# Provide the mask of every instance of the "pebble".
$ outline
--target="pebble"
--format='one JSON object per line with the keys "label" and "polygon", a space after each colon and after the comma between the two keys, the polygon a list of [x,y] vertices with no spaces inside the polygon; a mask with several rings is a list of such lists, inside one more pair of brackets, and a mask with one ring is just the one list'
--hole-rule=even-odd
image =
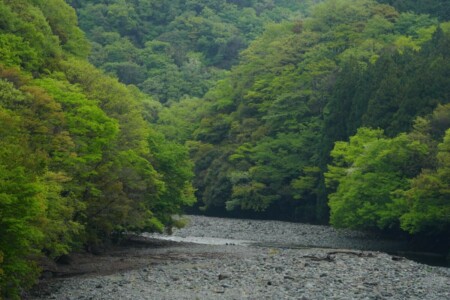
{"label": "pebble", "polygon": [[[34,300],[53,299],[94,299],[98,300],[123,299],[259,299],[301,299],[305,300],[320,299],[424,299],[433,300],[450,299],[450,269],[442,267],[433,267],[414,262],[407,259],[393,260],[391,255],[381,252],[374,251],[366,252],[362,251],[376,240],[366,240],[358,233],[348,231],[340,232],[328,227],[272,221],[237,220],[190,216],[190,222],[187,227],[173,233],[179,236],[201,236],[219,238],[226,237],[241,240],[250,240],[258,242],[271,243],[287,241],[309,245],[309,248],[264,247],[255,245],[213,245],[185,244],[178,246],[151,249],[148,255],[169,256],[180,255],[183,259],[172,259],[156,264],[142,266],[142,268],[103,276],[81,276],[69,278],[48,278],[51,294],[33,295],[28,299]],[[334,244],[334,248],[351,249],[350,253],[340,252],[332,254],[333,259],[327,259],[329,253],[337,250],[322,248]],[[355,255],[356,252],[366,254],[361,256]],[[379,241],[387,245],[387,241]]]}

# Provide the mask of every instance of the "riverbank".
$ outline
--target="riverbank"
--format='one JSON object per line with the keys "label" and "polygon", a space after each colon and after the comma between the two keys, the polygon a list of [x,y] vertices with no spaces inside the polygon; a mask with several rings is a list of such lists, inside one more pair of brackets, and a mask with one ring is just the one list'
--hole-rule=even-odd
{"label": "riverbank", "polygon": [[[395,255],[408,257],[419,262],[433,265],[450,267],[450,262],[445,258],[448,251],[442,251],[442,247],[436,247],[436,241],[431,241],[427,244],[418,247],[418,243],[412,243],[405,238],[393,237],[378,234],[345,229],[336,229],[330,226],[313,225],[289,222],[277,221],[219,218],[199,216],[192,215],[188,217],[190,221],[188,226],[177,230],[171,235],[170,240],[206,243],[220,243],[220,240],[231,240],[235,243],[266,247],[271,246],[279,248],[300,248],[304,247],[327,248],[340,248],[386,252]],[[162,237],[158,235],[146,235],[150,237]]]}
{"label": "riverbank", "polygon": [[[174,232],[174,236],[182,238],[195,237],[222,239],[226,244],[213,245],[172,242],[150,238],[111,250],[101,255],[85,259],[86,266],[90,266],[90,271],[68,278],[55,277],[44,280],[28,299],[450,299],[450,269],[424,265],[399,257],[376,251],[362,251],[377,241],[372,237],[365,237],[359,233],[348,231],[339,232],[327,227],[283,222],[225,219],[190,216],[190,222],[187,227]],[[290,249],[279,245],[283,242],[287,244],[303,244],[309,248]],[[64,268],[84,265],[74,260]],[[231,240],[243,241],[242,245],[232,245]],[[340,249],[325,249],[330,245],[335,246]],[[380,241],[385,245],[396,241]],[[250,245],[244,245],[244,241],[252,241]]]}
{"label": "riverbank", "polygon": [[[174,231],[171,236],[180,237],[183,242],[183,238],[196,237],[226,239],[251,242],[251,244],[272,245],[279,247],[302,246],[306,247],[327,248],[341,248],[378,251],[388,252],[398,250],[404,251],[408,250],[408,244],[404,241],[396,239],[389,239],[373,234],[365,233],[357,231],[344,229],[336,229],[330,226],[316,225],[279,221],[265,220],[254,220],[240,219],[220,218],[191,215],[186,217],[188,226]],[[146,235],[150,237],[159,235]]]}

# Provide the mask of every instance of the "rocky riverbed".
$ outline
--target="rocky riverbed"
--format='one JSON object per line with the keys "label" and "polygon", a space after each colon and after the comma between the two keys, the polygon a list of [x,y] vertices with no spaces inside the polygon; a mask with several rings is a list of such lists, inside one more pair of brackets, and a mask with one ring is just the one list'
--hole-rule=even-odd
{"label": "rocky riverbed", "polygon": [[[396,241],[382,240],[353,231],[337,231],[328,227],[283,222],[225,219],[189,216],[190,222],[185,228],[175,231],[172,239],[183,241],[162,241],[159,236],[149,235],[123,247],[114,248],[98,256],[76,255],[65,265],[55,265],[51,271],[58,276],[43,280],[27,298],[32,299],[444,299],[450,299],[450,269],[425,265],[397,256],[393,256],[376,250],[404,246]],[[189,243],[195,236],[197,242],[210,244],[197,244]]]}

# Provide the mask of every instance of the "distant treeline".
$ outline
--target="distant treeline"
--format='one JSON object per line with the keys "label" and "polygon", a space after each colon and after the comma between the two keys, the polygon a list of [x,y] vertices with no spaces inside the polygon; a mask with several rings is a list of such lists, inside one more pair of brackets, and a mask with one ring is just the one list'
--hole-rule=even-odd
{"label": "distant treeline", "polygon": [[[172,138],[182,141],[186,139],[195,163],[195,184],[200,209],[206,212],[241,212],[254,211],[253,215],[311,222],[330,223],[335,226],[368,229],[403,230],[412,234],[421,233],[448,236],[450,221],[449,172],[450,72],[450,23],[441,23],[433,16],[407,12],[401,13],[390,6],[367,0],[330,0],[314,6],[308,18],[269,25],[263,34],[241,53],[240,63],[199,101],[182,101],[170,108],[170,118],[163,116],[159,121],[162,129]],[[186,111],[196,111],[197,119]],[[185,126],[181,119],[189,119]]]}
{"label": "distant treeline", "polygon": [[153,0],[75,0],[67,1],[77,9],[81,27],[92,42],[93,48],[90,60],[94,65],[118,77],[121,82],[135,85],[161,102],[176,102],[185,97],[202,97],[217,81],[225,76],[227,70],[238,61],[239,52],[247,47],[249,42],[261,34],[266,23],[282,21],[303,14],[314,0],[293,1],[280,0],[268,1],[255,0],[243,1],[211,0],[173,0],[169,1]]}
{"label": "distant treeline", "polygon": [[[91,62],[116,75],[124,82],[132,83],[165,104],[157,119],[157,128],[170,139],[187,145],[195,165],[196,208],[207,213],[226,215],[275,218],[332,224],[339,227],[403,231],[413,234],[434,234],[442,237],[448,234],[450,220],[446,178],[443,174],[450,86],[449,71],[449,6],[446,1],[329,0],[325,1],[235,1],[179,0],[167,5],[157,1],[71,1],[77,9],[81,24],[94,46]],[[139,75],[127,76],[122,63],[139,66]]]}

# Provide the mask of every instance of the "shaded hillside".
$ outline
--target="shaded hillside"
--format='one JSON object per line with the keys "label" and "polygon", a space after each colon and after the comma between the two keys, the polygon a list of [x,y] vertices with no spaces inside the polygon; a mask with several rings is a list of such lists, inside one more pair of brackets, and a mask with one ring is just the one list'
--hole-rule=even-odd
{"label": "shaded hillside", "polygon": [[121,82],[137,85],[141,90],[152,95],[161,102],[176,101],[184,97],[202,97],[216,81],[224,77],[229,68],[237,63],[239,52],[247,47],[250,41],[262,33],[266,24],[296,17],[303,13],[315,1],[285,1],[281,0],[269,1],[182,0],[170,1],[138,0],[90,1],[67,1],[77,9],[81,26],[93,44],[93,51],[89,59],[93,64],[106,71],[117,76]]}
{"label": "shaded hillside", "polygon": [[89,52],[89,44],[78,27],[75,11],[62,0],[16,0],[0,2],[0,214],[0,298],[15,299],[23,289],[30,287],[39,275],[36,261],[43,254],[56,258],[82,246],[92,249],[110,240],[114,234],[132,230],[162,230],[175,224],[172,215],[181,211],[181,207],[194,202],[191,184],[192,173],[187,151],[184,147],[165,140],[164,136],[156,132],[144,118],[143,107],[153,107],[157,113],[158,103],[134,89],[126,87],[89,64],[86,59]]}
{"label": "shaded hillside", "polygon": [[[328,222],[328,203],[330,199],[332,223],[337,226],[349,226],[361,228],[402,228],[410,232],[425,231],[447,232],[449,222],[445,188],[448,183],[441,177],[442,190],[435,195],[436,202],[424,202],[427,198],[414,193],[425,193],[417,185],[421,177],[447,167],[440,157],[448,155],[440,152],[445,143],[444,137],[447,126],[448,106],[437,106],[449,103],[449,25],[428,16],[397,12],[394,8],[371,1],[342,1],[326,1],[316,6],[310,17],[301,22],[286,22],[272,26],[243,52],[241,62],[204,97],[210,108],[207,113],[203,111],[199,127],[192,130],[193,141],[189,142],[195,162],[197,195],[203,203],[202,209],[206,211],[254,211],[253,215],[316,222]],[[350,152],[351,159],[336,149],[345,144],[337,143],[330,157],[335,141],[346,141],[357,133],[367,137],[353,137],[363,150],[372,139],[379,140],[379,152]],[[351,173],[361,182],[345,181],[354,168],[361,168],[361,174]],[[342,211],[345,222],[341,223],[334,218],[342,205],[349,205]],[[429,212],[419,213],[421,205],[428,205]],[[347,198],[354,202],[346,204],[336,204]],[[354,222],[349,219],[353,213],[359,222]],[[361,127],[378,128],[382,130],[361,129],[357,131]],[[379,160],[380,165],[375,166],[368,163]],[[356,162],[354,155],[364,155]],[[343,184],[351,188],[347,192]],[[432,210],[440,211],[436,216]]]}

